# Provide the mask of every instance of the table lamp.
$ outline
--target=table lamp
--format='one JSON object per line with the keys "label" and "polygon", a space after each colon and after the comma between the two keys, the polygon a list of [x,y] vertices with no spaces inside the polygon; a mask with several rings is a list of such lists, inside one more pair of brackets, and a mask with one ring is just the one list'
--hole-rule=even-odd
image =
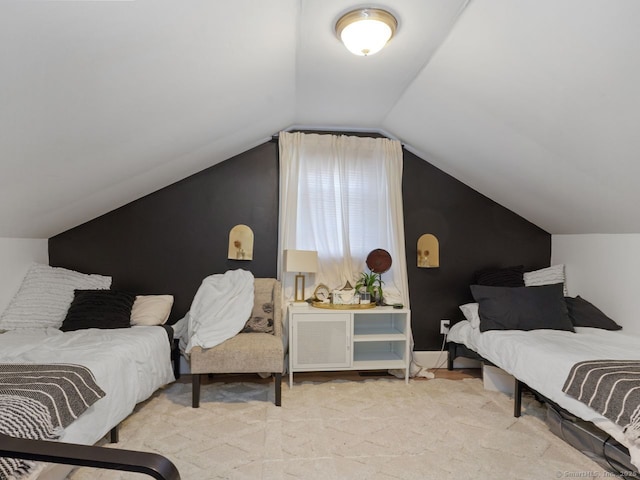
{"label": "table lamp", "polygon": [[297,273],[295,277],[295,291],[294,302],[304,302],[305,290],[305,278],[304,273],[316,273],[318,265],[318,256],[317,251],[299,250],[284,250],[284,271]]}

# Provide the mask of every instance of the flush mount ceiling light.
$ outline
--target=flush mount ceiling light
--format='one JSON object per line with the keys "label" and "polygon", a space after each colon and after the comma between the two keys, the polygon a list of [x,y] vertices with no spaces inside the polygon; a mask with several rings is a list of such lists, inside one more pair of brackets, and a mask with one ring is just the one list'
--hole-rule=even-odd
{"label": "flush mount ceiling light", "polygon": [[397,20],[392,14],[384,10],[375,8],[364,8],[351,11],[339,18],[336,24],[336,31],[337,35],[342,41],[348,50],[356,55],[363,56],[373,55],[382,49],[392,37],[397,29]]}

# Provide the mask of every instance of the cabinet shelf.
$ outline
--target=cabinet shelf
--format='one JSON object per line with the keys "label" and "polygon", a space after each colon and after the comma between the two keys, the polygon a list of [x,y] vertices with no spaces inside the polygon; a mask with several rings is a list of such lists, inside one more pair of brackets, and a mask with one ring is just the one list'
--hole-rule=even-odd
{"label": "cabinet shelf", "polygon": [[406,364],[403,360],[394,360],[388,360],[354,361],[352,370],[378,370],[399,369],[403,369],[407,368]]}
{"label": "cabinet shelf", "polygon": [[359,369],[363,370],[372,369],[391,369],[396,368],[401,369],[407,367],[405,360],[399,355],[393,352],[390,351],[386,352],[373,352],[355,353],[354,357],[353,366],[354,369]]}
{"label": "cabinet shelf", "polygon": [[354,342],[368,342],[391,341],[402,341],[406,340],[406,335],[402,333],[391,333],[381,332],[383,333],[370,334],[372,333],[362,334],[355,334],[353,338]]}
{"label": "cabinet shelf", "polygon": [[358,336],[375,335],[382,335],[380,334],[391,335],[400,334],[403,338],[405,337],[404,332],[400,329],[393,325],[375,324],[367,324],[360,322],[356,322],[354,326],[354,335]]}

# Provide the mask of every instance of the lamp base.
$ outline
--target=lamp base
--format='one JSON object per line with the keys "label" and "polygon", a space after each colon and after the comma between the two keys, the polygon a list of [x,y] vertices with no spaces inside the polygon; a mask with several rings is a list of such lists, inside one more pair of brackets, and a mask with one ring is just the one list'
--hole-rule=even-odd
{"label": "lamp base", "polygon": [[295,276],[294,288],[295,288],[294,302],[299,303],[305,302],[304,296],[305,294],[305,276],[300,273]]}

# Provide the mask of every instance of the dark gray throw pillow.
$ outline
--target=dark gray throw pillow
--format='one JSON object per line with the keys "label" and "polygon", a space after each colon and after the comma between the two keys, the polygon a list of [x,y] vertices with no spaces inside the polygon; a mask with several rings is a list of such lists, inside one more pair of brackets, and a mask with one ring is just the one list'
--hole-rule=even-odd
{"label": "dark gray throw pillow", "polygon": [[573,326],[569,317],[567,307],[564,299],[562,283],[544,286],[526,287],[502,287],[475,285],[471,285],[472,296],[479,305],[480,331],[499,330],[524,330],[547,329],[562,330],[574,332]]}
{"label": "dark gray throw pillow", "polygon": [[68,310],[60,330],[65,331],[72,331],[91,328],[109,329],[130,327],[130,320],[132,307],[135,300],[135,295],[130,293],[111,290],[74,290],[74,298]]}
{"label": "dark gray throw pillow", "polygon": [[569,316],[574,326],[579,327],[590,327],[608,330],[619,330],[623,328],[592,304],[579,296],[574,298],[570,297],[565,297]]}
{"label": "dark gray throw pillow", "polygon": [[521,287],[525,286],[523,275],[524,269],[523,265],[518,266],[514,266],[501,268],[489,268],[478,271],[474,275],[474,283],[479,285],[509,287]]}

